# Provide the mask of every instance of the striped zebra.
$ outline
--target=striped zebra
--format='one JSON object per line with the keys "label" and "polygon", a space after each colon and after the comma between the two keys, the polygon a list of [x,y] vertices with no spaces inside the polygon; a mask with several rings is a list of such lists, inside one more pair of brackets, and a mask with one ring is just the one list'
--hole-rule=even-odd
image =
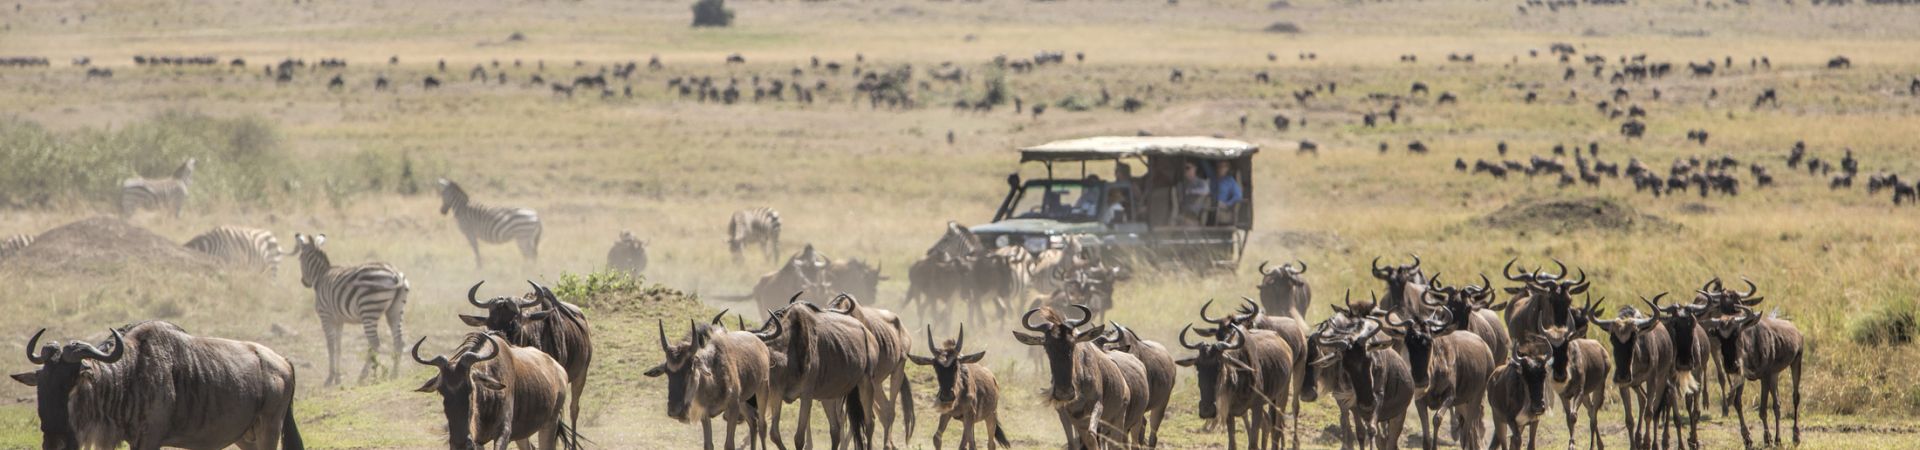
{"label": "striped zebra", "polygon": [[322,323],[329,355],[329,374],[324,384],[329,386],[337,384],[340,378],[339,362],[341,327],[348,322],[356,319],[363,327],[369,346],[360,379],[364,381],[379,364],[377,357],[379,348],[377,325],[383,315],[386,319],[394,339],[392,375],[400,368],[400,353],[404,345],[403,316],[410,285],[404,274],[387,263],[368,263],[355,266],[334,266],[321,248],[327,237],[323,234],[309,236],[296,233],[296,250],[301,266],[302,285],[315,289],[315,309]]}
{"label": "striped zebra", "polygon": [[484,267],[479,249],[479,242],[496,243],[515,241],[524,257],[531,261],[537,260],[538,245],[542,232],[542,226],[536,211],[525,208],[503,207],[489,207],[471,202],[467,193],[456,183],[443,178],[438,180],[441,187],[441,214],[453,213],[460,229],[467,239],[476,259],[476,266]]}
{"label": "striped zebra", "polygon": [[277,275],[278,266],[284,253],[273,233],[267,230],[230,226],[221,226],[197,236],[188,241],[185,246],[211,255],[229,264],[234,264],[257,269],[268,274]]}
{"label": "striped zebra", "polygon": [[779,213],[772,208],[762,207],[736,211],[731,217],[728,230],[728,242],[733,259],[737,262],[742,260],[743,248],[747,245],[759,245],[767,258],[771,261],[777,261],[780,251],[779,239],[782,225]]}
{"label": "striped zebra", "polygon": [[140,210],[171,208],[173,217],[178,217],[189,196],[189,190],[197,160],[189,157],[175,172],[173,177],[164,179],[129,178],[122,182],[119,212],[122,217],[127,217]]}
{"label": "striped zebra", "polygon": [[31,245],[34,237],[31,235],[20,234],[10,236],[0,241],[0,260],[3,260]]}

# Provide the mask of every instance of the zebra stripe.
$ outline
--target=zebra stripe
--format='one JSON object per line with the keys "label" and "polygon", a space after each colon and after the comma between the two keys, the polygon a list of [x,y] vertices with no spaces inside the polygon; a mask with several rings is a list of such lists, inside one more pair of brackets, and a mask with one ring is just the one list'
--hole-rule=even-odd
{"label": "zebra stripe", "polygon": [[270,274],[276,274],[282,257],[283,251],[273,233],[267,230],[230,226],[221,226],[195,237],[186,243],[186,247],[212,255],[227,263],[251,267]]}
{"label": "zebra stripe", "polygon": [[394,340],[392,354],[394,369],[400,368],[400,353],[404,345],[403,315],[410,284],[404,274],[387,263],[368,263],[355,266],[334,266],[320,246],[327,240],[325,234],[309,236],[296,234],[296,249],[301,267],[303,285],[315,289],[315,310],[321,320],[328,344],[330,365],[326,385],[338,383],[340,375],[338,360],[341,327],[350,321],[358,321],[362,326],[369,345],[368,354],[369,363],[362,368],[361,379],[365,379],[376,364],[373,360],[379,349],[377,326],[381,318],[385,316]]}
{"label": "zebra stripe", "polygon": [[466,236],[475,256],[477,265],[483,265],[479,251],[479,242],[498,243],[512,241],[516,242],[523,256],[530,261],[537,260],[538,245],[542,232],[542,226],[536,212],[532,209],[508,207],[489,207],[471,202],[468,195],[457,183],[444,179],[440,179],[442,203],[441,214],[452,212],[461,231]]}
{"label": "zebra stripe", "polygon": [[759,245],[770,260],[779,258],[779,241],[782,225],[779,213],[768,206],[737,211],[731,217],[728,230],[730,250],[735,260],[739,260],[744,247],[748,245]]}
{"label": "zebra stripe", "polygon": [[196,164],[196,159],[190,158],[176,170],[173,177],[162,179],[130,178],[122,181],[119,211],[123,217],[144,209],[171,209],[174,217],[178,217],[189,196],[189,190]]}
{"label": "zebra stripe", "polygon": [[0,259],[6,258],[24,249],[32,244],[34,237],[30,235],[19,234],[10,236],[3,240],[0,240]]}

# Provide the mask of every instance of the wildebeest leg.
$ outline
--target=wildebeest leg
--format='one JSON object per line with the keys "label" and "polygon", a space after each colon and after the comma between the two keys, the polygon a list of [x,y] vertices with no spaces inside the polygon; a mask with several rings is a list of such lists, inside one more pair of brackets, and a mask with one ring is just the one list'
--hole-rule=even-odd
{"label": "wildebeest leg", "polygon": [[364,382],[372,372],[378,368],[379,364],[378,356],[380,344],[378,337],[378,323],[377,318],[370,320],[363,320],[362,323],[365,336],[369,346],[367,352],[363,369],[359,377],[359,382]]}
{"label": "wildebeest leg", "polygon": [[1538,419],[1536,418],[1534,423],[1531,423],[1526,426],[1527,428],[1528,436],[1526,440],[1527,444],[1527,450],[1535,450],[1535,446],[1538,428]]}
{"label": "wildebeest leg", "polygon": [[1228,438],[1228,444],[1225,449],[1232,450],[1239,448],[1237,444],[1237,437],[1235,428],[1236,420],[1230,417],[1223,420],[1226,424],[1226,434]]}
{"label": "wildebeest leg", "polygon": [[1455,417],[1457,424],[1460,429],[1461,439],[1458,445],[1467,450],[1473,450],[1481,448],[1483,406],[1478,400],[1468,405],[1457,407]]}
{"label": "wildebeest leg", "polygon": [[[896,411],[894,403],[896,395],[911,395],[911,392],[897,389],[893,390],[892,395],[885,389],[875,389],[872,393],[872,400],[863,396],[862,401],[877,406],[869,411],[877,411],[878,419],[884,441],[880,447],[889,450],[895,449],[895,445],[892,439],[892,432]],[[899,382],[904,381],[906,376],[903,370],[882,378],[882,383],[897,387]],[[875,419],[869,417],[870,421]]]}
{"label": "wildebeest leg", "polygon": [[[1799,425],[1800,414],[1801,392],[1800,385],[1802,369],[1802,357],[1796,356],[1790,367],[1793,378],[1792,382],[1793,420],[1793,434],[1792,439],[1795,446],[1800,445],[1800,423]],[[1920,88],[1920,83],[1915,85]]]}
{"label": "wildebeest leg", "polygon": [[1600,436],[1597,417],[1599,411],[1604,404],[1604,391],[1596,391],[1585,394],[1589,397],[1586,406],[1590,431],[1590,448],[1597,450],[1604,450],[1604,444]]}
{"label": "wildebeest leg", "polygon": [[[1505,447],[1511,450],[1515,447],[1509,446],[1511,442],[1502,442],[1508,440],[1508,430],[1511,425],[1509,421],[1497,416],[1494,421],[1494,427],[1492,431],[1491,440],[1489,444],[1489,449]],[[1514,433],[1513,440],[1517,441],[1517,437],[1518,433]],[[1467,445],[1462,441],[1461,445],[1464,449]]]}
{"label": "wildebeest leg", "polygon": [[794,438],[795,450],[804,450],[810,447],[810,412],[813,401],[810,399],[800,398],[799,415],[797,419],[796,432]]}
{"label": "wildebeest leg", "polygon": [[975,438],[975,421],[962,421],[962,440],[961,447],[964,449],[977,450]]}
{"label": "wildebeest leg", "polygon": [[711,418],[701,418],[701,424],[703,439],[703,449],[708,450],[713,450],[713,439]]}
{"label": "wildebeest leg", "polygon": [[[1764,400],[1760,405],[1762,416],[1763,436],[1765,445],[1777,445],[1781,440],[1780,425],[1780,411],[1778,393],[1778,376],[1776,374],[1766,376],[1761,379],[1761,390]],[[1770,415],[1766,414],[1769,407],[1772,411]]]}
{"label": "wildebeest leg", "polygon": [[1157,448],[1158,438],[1158,431],[1165,416],[1165,406],[1152,411],[1150,419],[1150,428],[1148,436],[1145,442],[1149,448]]}
{"label": "wildebeest leg", "polygon": [[329,363],[329,371],[324,386],[333,386],[339,383],[341,376],[339,365],[339,356],[341,344],[341,333],[343,324],[336,321],[323,319],[323,332],[325,336],[328,351]]}
{"label": "wildebeest leg", "polygon": [[932,438],[935,450],[940,450],[942,447],[942,436],[952,417],[951,415],[946,414],[942,414]]}
{"label": "wildebeest leg", "polygon": [[1743,394],[1745,384],[1743,380],[1730,377],[1735,383],[1730,386],[1730,391],[1728,397],[1733,403],[1732,408],[1737,418],[1741,436],[1743,440],[1743,448],[1753,448],[1753,442],[1748,428],[1745,421],[1745,414]]}
{"label": "wildebeest leg", "polygon": [[[725,431],[726,435],[723,448],[727,450],[733,450],[737,449],[735,441],[735,436],[740,417],[728,417]],[[735,414],[728,414],[731,416]]]}
{"label": "wildebeest leg", "polygon": [[786,446],[784,442],[784,437],[781,432],[780,425],[781,408],[779,407],[780,403],[776,396],[774,401],[763,404],[770,409],[769,418],[769,428],[767,434],[771,439],[774,445],[776,450],[786,450]]}
{"label": "wildebeest leg", "polygon": [[539,444],[539,450],[556,450],[558,446],[560,428],[557,420],[538,434]]}
{"label": "wildebeest leg", "polygon": [[1435,446],[1435,437],[1431,428],[1431,420],[1429,408],[1423,405],[1419,405],[1417,413],[1421,428],[1421,432],[1422,440],[1421,444],[1422,450],[1432,450]]}
{"label": "wildebeest leg", "polygon": [[[1687,402],[1687,406],[1689,418],[1687,423],[1688,429],[1688,444],[1690,448],[1697,450],[1701,447],[1698,431],[1698,425],[1700,420],[1701,410],[1705,401],[1706,390],[1702,387],[1695,387],[1696,391],[1690,396]],[[1697,370],[1695,374],[1700,374]]]}
{"label": "wildebeest leg", "polygon": [[[494,442],[494,450],[507,450],[509,440],[512,435],[512,419],[511,414],[507,414],[501,420],[503,421],[499,436]],[[508,401],[505,408],[511,412],[511,401]]]}
{"label": "wildebeest leg", "polygon": [[1634,420],[1633,408],[1634,402],[1632,393],[1637,390],[1621,385],[1618,389],[1619,397],[1621,401],[1621,411],[1625,428],[1629,437],[1630,443],[1629,447],[1638,447],[1642,445],[1640,438],[1639,431]]}

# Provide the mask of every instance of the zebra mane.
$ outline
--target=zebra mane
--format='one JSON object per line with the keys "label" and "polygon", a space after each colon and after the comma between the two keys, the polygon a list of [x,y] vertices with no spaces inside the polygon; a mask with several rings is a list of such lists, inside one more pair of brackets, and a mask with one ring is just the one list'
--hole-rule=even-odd
{"label": "zebra mane", "polygon": [[195,167],[197,162],[197,158],[189,158],[178,168],[176,170],[173,178],[182,181],[190,181],[195,171]]}

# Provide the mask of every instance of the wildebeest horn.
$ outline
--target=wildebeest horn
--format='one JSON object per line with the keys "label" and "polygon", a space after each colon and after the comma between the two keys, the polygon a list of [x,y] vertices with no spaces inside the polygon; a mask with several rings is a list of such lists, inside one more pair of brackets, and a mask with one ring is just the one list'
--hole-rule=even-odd
{"label": "wildebeest horn", "polygon": [[1200,318],[1204,321],[1209,323],[1218,324],[1222,323],[1228,319],[1215,319],[1208,316],[1207,312],[1214,301],[1213,299],[1209,299],[1203,306],[1200,312]]}
{"label": "wildebeest horn", "polygon": [[1022,316],[1022,325],[1029,330],[1039,332],[1046,332],[1048,328],[1044,328],[1032,324],[1030,320],[1032,316],[1040,312],[1039,308],[1030,309],[1030,310]]}
{"label": "wildebeest horn", "polygon": [[1403,320],[1396,320],[1390,315],[1385,318],[1387,325],[1405,330],[1410,330],[1413,325],[1413,321]]}
{"label": "wildebeest horn", "polygon": [[1739,292],[1738,295],[1743,298],[1751,297],[1757,293],[1757,287],[1751,280],[1746,277],[1742,276],[1742,281],[1748,286],[1749,290],[1746,292]]}
{"label": "wildebeest horn", "polygon": [[[778,320],[778,316],[770,314],[768,318],[763,324],[760,330],[754,332],[755,336],[764,341],[777,338],[784,330],[784,325]],[[765,331],[770,327],[774,329],[771,332]],[[665,334],[662,334],[663,339]]]}
{"label": "wildebeest horn", "polygon": [[1269,274],[1266,268],[1269,262],[1264,260],[1258,265],[1257,271],[1263,275]]}
{"label": "wildebeest horn", "polygon": [[828,303],[830,307],[834,305],[842,303],[843,298],[845,301],[845,305],[843,309],[830,309],[830,311],[843,314],[849,314],[858,307],[857,300],[853,300],[853,297],[843,292],[836,296],[833,300]]}
{"label": "wildebeest horn", "polygon": [[671,348],[664,331],[664,323],[662,319],[656,319],[659,339],[659,344],[664,354]]}
{"label": "wildebeest horn", "polygon": [[421,337],[412,348],[410,353],[413,359],[419,364],[440,367],[445,367],[447,362],[446,357],[438,355],[432,360],[428,360],[420,357],[418,350],[427,338]]}
{"label": "wildebeest horn", "polygon": [[1247,304],[1250,310],[1248,314],[1238,318],[1248,319],[1257,318],[1264,315],[1264,307],[1250,298],[1242,295],[1243,302]]}
{"label": "wildebeest horn", "polygon": [[1481,291],[1485,291],[1490,290],[1491,286],[1490,279],[1484,275],[1484,273],[1479,274],[1479,275],[1483,282],[1481,286],[1477,287]]}
{"label": "wildebeest horn", "polygon": [[[499,350],[493,343],[492,338],[485,338],[480,344],[480,348],[474,351],[470,351],[461,355],[461,361],[469,364],[477,362],[482,362],[490,360],[498,356]],[[487,350],[484,354],[475,352],[482,349]]]}
{"label": "wildebeest horn", "polygon": [[1188,333],[1192,330],[1192,325],[1188,324],[1183,329],[1179,336],[1179,341],[1182,346],[1189,349],[1198,350],[1205,348],[1205,345],[1196,345],[1189,342],[1187,338]]}
{"label": "wildebeest horn", "polygon": [[1557,279],[1565,279],[1568,274],[1568,270],[1566,266],[1560,261],[1556,258],[1550,258],[1556,265],[1558,269],[1558,274],[1554,276]]}
{"label": "wildebeest horn", "polygon": [[806,292],[803,290],[797,292],[790,298],[788,303],[791,304],[798,302],[798,299]]}
{"label": "wildebeest horn", "polygon": [[1381,271],[1380,267],[1378,266],[1378,262],[1381,258],[1377,256],[1371,263],[1372,269],[1373,272],[1378,273]]}
{"label": "wildebeest horn", "polygon": [[111,335],[111,341],[113,348],[111,353],[103,352],[93,345],[83,341],[76,341],[72,343],[78,346],[79,353],[64,356],[71,361],[76,362],[83,359],[92,359],[107,363],[117,362],[124,353],[124,342],[122,334],[118,330],[110,329]]}
{"label": "wildebeest horn", "polygon": [[523,307],[530,306],[547,300],[555,301],[559,300],[554,295],[551,290],[531,280],[527,280],[528,284],[533,288],[536,295],[536,301],[523,303],[515,302],[518,306]]}
{"label": "wildebeest horn", "polygon": [[1352,338],[1349,342],[1349,346],[1358,345],[1363,345],[1370,341],[1374,335],[1380,331],[1381,327],[1379,323],[1372,321],[1363,321],[1362,326],[1362,332]]}
{"label": "wildebeest horn", "polygon": [[955,342],[955,352],[957,353],[964,349],[964,323],[959,325],[958,332]]}
{"label": "wildebeest horn", "polygon": [[[32,336],[26,346],[27,357],[33,364],[40,365],[46,364],[52,356],[42,356],[39,352],[37,345],[39,340],[46,331],[46,329],[42,328]],[[54,347],[58,347],[55,343]]]}
{"label": "wildebeest horn", "polygon": [[1418,255],[1413,253],[1409,253],[1409,255],[1413,260],[1412,264],[1405,268],[1409,270],[1414,270],[1418,269],[1421,265],[1421,260]]}
{"label": "wildebeest horn", "polygon": [[1507,263],[1503,269],[1503,277],[1504,277],[1511,281],[1526,282],[1531,282],[1532,280],[1523,272],[1517,277],[1512,274],[1513,265],[1517,262],[1517,258],[1513,258]]}
{"label": "wildebeest horn", "polygon": [[484,303],[478,300],[476,296],[479,288],[486,282],[483,280],[472,286],[467,294],[469,303],[478,308],[485,309],[490,308],[493,302],[490,300]]}
{"label": "wildebeest horn", "polygon": [[1713,291],[1718,291],[1724,288],[1721,279],[1716,276],[1703,285],[1701,290],[1712,292]]}
{"label": "wildebeest horn", "polygon": [[[1433,293],[1433,292],[1422,293],[1419,299],[1421,303],[1430,306],[1445,306],[1445,301],[1435,301],[1429,300]],[[1444,294],[1445,290],[1436,290]]]}
{"label": "wildebeest horn", "polygon": [[1226,349],[1230,350],[1234,350],[1243,348],[1245,344],[1246,334],[1246,330],[1237,325],[1228,325],[1233,330],[1233,334],[1231,344],[1224,340],[1221,342],[1226,343]]}
{"label": "wildebeest horn", "polygon": [[1435,287],[1440,287],[1445,284],[1441,281],[1441,276],[1443,272],[1437,271],[1428,281],[1428,286]]}
{"label": "wildebeest horn", "polygon": [[1586,274],[1584,272],[1584,268],[1580,268],[1582,269],[1578,269],[1578,279],[1575,281],[1569,284],[1569,286],[1578,286],[1586,284],[1588,282]]}
{"label": "wildebeest horn", "polygon": [[1307,269],[1307,264],[1302,260],[1295,260],[1298,264],[1298,269],[1292,271],[1295,275],[1303,274]]}
{"label": "wildebeest horn", "polygon": [[929,323],[926,327],[927,344],[930,354],[934,354],[937,356],[938,351],[935,347],[935,340],[932,334],[931,326]]}
{"label": "wildebeest horn", "polygon": [[1073,304],[1069,307],[1080,310],[1082,314],[1082,317],[1078,319],[1071,319],[1066,321],[1065,324],[1070,327],[1077,327],[1085,323],[1093,317],[1093,312],[1089,307],[1083,304]]}
{"label": "wildebeest horn", "polygon": [[722,321],[723,317],[729,310],[724,308],[720,313],[713,317],[710,323],[717,326],[723,326]]}
{"label": "wildebeest horn", "polygon": [[1353,311],[1353,306],[1351,302],[1351,290],[1349,289],[1344,292],[1343,298],[1343,302],[1347,311]]}

